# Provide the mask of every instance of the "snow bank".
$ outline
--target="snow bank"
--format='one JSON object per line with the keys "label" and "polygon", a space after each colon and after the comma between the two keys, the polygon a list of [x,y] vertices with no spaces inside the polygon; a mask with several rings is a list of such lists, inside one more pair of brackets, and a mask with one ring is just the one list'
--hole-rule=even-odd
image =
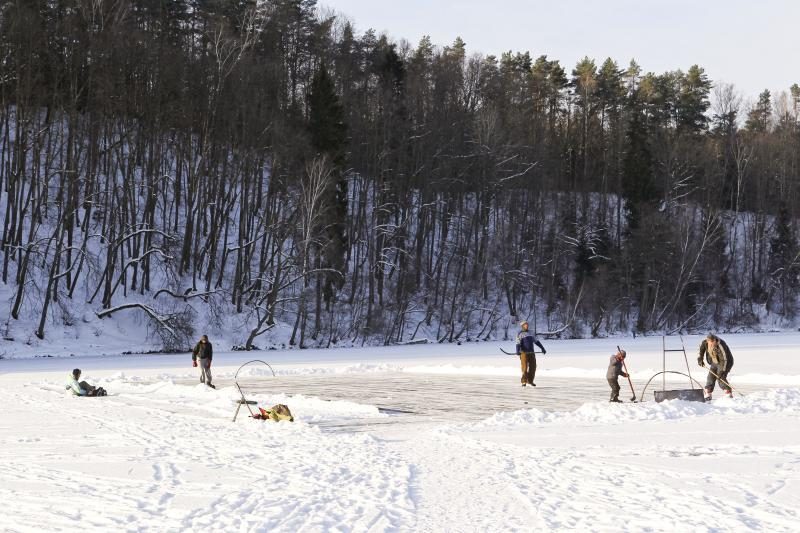
{"label": "snow bank", "polygon": [[[776,389],[734,398],[721,398],[707,403],[673,400],[659,403],[653,402],[614,404],[607,402],[596,402],[586,403],[575,411],[565,412],[547,412],[536,409],[528,409],[509,412],[496,413],[484,421],[472,426],[477,429],[491,428],[509,430],[529,426],[541,426],[549,424],[566,425],[600,425],[619,424],[636,421],[666,421],[693,417],[714,416],[737,417],[747,418],[752,416],[775,413],[800,415],[800,389]],[[457,430],[465,429],[466,425],[458,425]]]}

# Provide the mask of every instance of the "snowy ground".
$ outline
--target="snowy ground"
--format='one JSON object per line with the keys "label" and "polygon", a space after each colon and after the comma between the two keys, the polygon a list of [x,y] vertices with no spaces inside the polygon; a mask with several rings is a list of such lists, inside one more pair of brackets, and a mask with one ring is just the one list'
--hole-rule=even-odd
{"label": "snowy ground", "polygon": [[[516,358],[501,354],[496,343],[313,351],[217,353],[213,367],[217,391],[198,385],[188,355],[1,359],[0,365],[0,501],[7,503],[0,517],[1,531],[36,531],[80,528],[95,531],[511,531],[558,530],[617,531],[799,531],[800,517],[795,509],[800,493],[800,334],[725,335],[737,361],[730,379],[739,394],[708,403],[653,402],[652,389],[661,387],[660,377],[652,381],[642,403],[608,404],[604,377],[607,360],[619,341],[626,350],[637,393],[662,366],[661,338],[545,342],[549,354],[540,357],[535,389],[519,387]],[[247,396],[262,405],[289,404],[297,422],[257,422],[243,414],[232,423],[237,395],[232,379],[238,365],[255,357],[270,362],[277,376],[258,364],[248,365],[240,375]],[[74,398],[64,394],[62,382],[73,367],[83,368],[85,379],[103,386],[112,394],[104,398]],[[695,365],[698,337],[685,337],[692,378],[704,382],[704,373]],[[668,352],[667,368],[687,372],[682,352]],[[668,382],[666,388],[688,388],[688,379]],[[680,348],[680,338],[667,338],[667,348]]]}

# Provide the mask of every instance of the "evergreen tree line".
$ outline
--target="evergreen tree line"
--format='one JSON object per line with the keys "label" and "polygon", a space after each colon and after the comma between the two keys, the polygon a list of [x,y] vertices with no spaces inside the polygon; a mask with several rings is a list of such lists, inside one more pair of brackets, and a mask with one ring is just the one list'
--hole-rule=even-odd
{"label": "evergreen tree line", "polygon": [[800,159],[799,86],[774,96],[766,91],[750,106],[731,85],[714,85],[700,66],[658,74],[608,59],[601,63],[586,57],[571,68],[554,59],[523,52],[492,55],[469,54],[463,40],[439,47],[426,38],[414,45],[368,31],[359,35],[347,19],[318,11],[315,0],[224,1],[204,0],[0,0],[0,215],[4,220],[0,254],[0,276],[8,294],[6,332],[20,319],[36,318],[36,336],[45,339],[48,328],[78,320],[75,309],[88,304],[101,318],[121,312],[143,314],[167,346],[184,347],[199,317],[218,329],[245,323],[238,336],[248,348],[278,323],[289,325],[291,344],[396,343],[424,337],[446,342],[504,336],[521,317],[535,322],[537,331],[566,335],[591,335],[634,330],[644,333],[756,326],[767,316],[792,324],[800,285],[796,228]]}

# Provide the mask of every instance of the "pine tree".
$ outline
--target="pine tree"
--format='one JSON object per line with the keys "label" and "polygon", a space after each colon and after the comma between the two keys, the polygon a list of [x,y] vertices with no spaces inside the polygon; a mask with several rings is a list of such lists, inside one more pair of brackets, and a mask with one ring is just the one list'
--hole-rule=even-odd
{"label": "pine tree", "polygon": [[601,192],[607,192],[610,178],[615,182],[619,175],[624,129],[624,122],[621,117],[625,98],[625,88],[623,84],[623,71],[619,69],[616,62],[608,58],[603,64],[597,77],[598,83],[597,96],[600,107],[600,129],[602,153],[602,185]]}
{"label": "pine tree", "polygon": [[775,234],[770,243],[770,276],[773,287],[773,300],[779,299],[781,306],[781,314],[788,317],[794,316],[795,311],[794,306],[800,286],[800,252],[794,231],[792,227],[792,219],[788,208],[785,203],[780,207],[775,223]]}
{"label": "pine tree", "polygon": [[326,67],[321,65],[312,82],[309,100],[309,127],[312,145],[318,152],[329,155],[336,166],[341,169],[345,163],[345,154],[347,127],[344,122],[344,113],[331,78],[328,73]]}
{"label": "pine tree", "polygon": [[602,65],[597,77],[597,95],[603,105],[603,109],[612,114],[616,114],[622,102],[622,98],[624,95],[623,82],[622,84],[623,71],[619,69],[617,63],[610,58],[607,58]]}
{"label": "pine tree", "polygon": [[582,180],[586,180],[589,173],[589,141],[591,134],[592,116],[596,109],[596,92],[598,87],[597,70],[594,60],[590,60],[587,56],[580,60],[572,72],[572,84],[577,98],[576,103],[578,110],[578,122],[580,129],[580,142],[578,158],[580,158],[579,173]]}
{"label": "pine tree", "polygon": [[707,128],[708,118],[706,114],[710,104],[708,97],[711,87],[711,83],[703,69],[694,64],[685,75],[680,78],[680,86],[677,106],[678,128],[683,131],[691,133],[698,133],[703,131]]}
{"label": "pine tree", "polygon": [[641,80],[641,73],[642,71],[640,65],[633,59],[631,59],[628,68],[623,72],[625,88],[627,92],[626,95],[631,96],[634,92],[638,90],[639,84]]}
{"label": "pine tree", "polygon": [[790,95],[793,115],[796,121],[800,112],[800,86],[796,83],[790,87]]}
{"label": "pine tree", "polygon": [[757,103],[752,110],[748,113],[748,117],[745,126],[748,131],[755,133],[764,133],[768,131],[769,125],[769,120],[772,112],[771,95],[769,90],[764,90],[759,96]]}
{"label": "pine tree", "polygon": [[347,245],[346,229],[348,197],[346,177],[344,173],[346,162],[347,127],[344,121],[344,112],[335,90],[333,81],[328,74],[327,70],[323,64],[314,76],[309,97],[309,128],[312,146],[318,153],[329,157],[334,167],[332,183],[326,192],[326,204],[328,209],[321,225],[325,228],[325,237],[322,249],[323,267],[336,270],[342,274],[326,273],[323,295],[329,305],[335,288],[340,288],[343,283]]}
{"label": "pine tree", "polygon": [[622,179],[622,195],[626,201],[628,226],[631,231],[639,227],[641,210],[653,205],[658,198],[655,184],[653,168],[653,159],[649,144],[648,131],[644,118],[634,95],[634,101],[631,105],[633,110],[630,119],[626,136],[626,150],[623,158]]}

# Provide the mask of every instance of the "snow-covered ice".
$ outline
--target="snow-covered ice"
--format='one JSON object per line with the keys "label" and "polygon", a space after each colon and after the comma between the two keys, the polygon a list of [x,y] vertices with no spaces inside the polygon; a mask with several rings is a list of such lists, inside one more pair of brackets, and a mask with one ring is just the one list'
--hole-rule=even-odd
{"label": "snow-covered ice", "polygon": [[[544,341],[549,353],[538,357],[537,388],[520,388],[517,359],[498,352],[499,342],[314,351],[217,352],[213,366],[217,391],[199,384],[188,355],[114,356],[0,360],[0,500],[6,504],[0,516],[1,531],[89,530],[94,531],[670,531],[800,531],[800,517],[795,509],[800,493],[800,334],[723,335],[736,357],[731,382],[739,394],[704,404],[678,401],[655,403],[649,390],[643,403],[609,404],[604,368],[617,343],[624,345],[637,394],[662,365],[662,338]],[[254,358],[269,361],[277,377],[255,364],[244,368],[240,380],[249,398],[266,407],[279,402],[291,406],[295,423],[253,421],[244,411],[232,422],[238,393],[231,380],[240,364]],[[84,369],[82,378],[108,389],[106,398],[73,398],[64,392],[65,377],[75,366]],[[695,363],[699,336],[684,337],[693,379],[704,382],[705,374]],[[682,353],[668,353],[667,368],[687,372]],[[689,381],[671,375],[667,387],[687,388]],[[681,347],[679,337],[669,337],[668,348]],[[625,379],[620,397],[631,397]],[[658,376],[648,390],[662,387]]]}

